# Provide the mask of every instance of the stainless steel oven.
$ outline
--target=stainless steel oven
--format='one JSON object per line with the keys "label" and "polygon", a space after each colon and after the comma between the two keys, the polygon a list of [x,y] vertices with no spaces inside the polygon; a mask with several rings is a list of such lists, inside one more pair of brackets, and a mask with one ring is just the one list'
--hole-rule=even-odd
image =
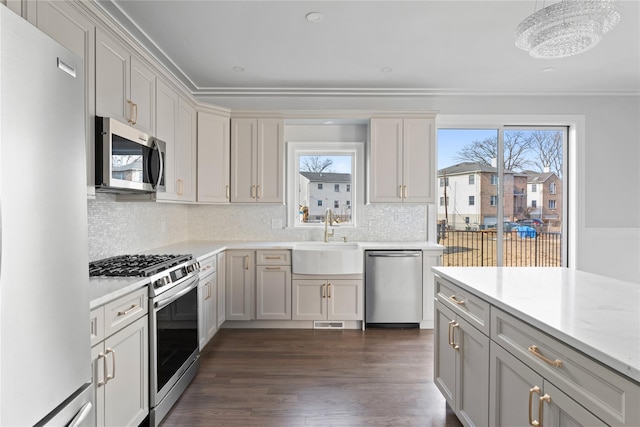
{"label": "stainless steel oven", "polygon": [[194,261],[151,277],[149,326],[150,346],[150,425],[157,426],[166,415],[198,372],[199,365],[198,318],[198,307],[197,292],[199,277],[199,265]]}

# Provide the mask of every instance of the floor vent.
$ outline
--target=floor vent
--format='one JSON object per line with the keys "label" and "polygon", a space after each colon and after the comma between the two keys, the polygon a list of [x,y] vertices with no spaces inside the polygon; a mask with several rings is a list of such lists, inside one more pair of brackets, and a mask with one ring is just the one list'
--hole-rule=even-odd
{"label": "floor vent", "polygon": [[344,322],[342,321],[314,321],[314,329],[344,329]]}

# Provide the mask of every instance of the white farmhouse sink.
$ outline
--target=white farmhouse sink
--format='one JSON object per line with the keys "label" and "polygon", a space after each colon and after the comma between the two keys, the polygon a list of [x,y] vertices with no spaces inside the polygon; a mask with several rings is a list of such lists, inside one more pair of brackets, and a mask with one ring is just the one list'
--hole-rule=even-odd
{"label": "white farmhouse sink", "polygon": [[301,242],[295,244],[292,251],[292,273],[297,274],[328,275],[363,274],[363,251],[357,243],[333,242]]}

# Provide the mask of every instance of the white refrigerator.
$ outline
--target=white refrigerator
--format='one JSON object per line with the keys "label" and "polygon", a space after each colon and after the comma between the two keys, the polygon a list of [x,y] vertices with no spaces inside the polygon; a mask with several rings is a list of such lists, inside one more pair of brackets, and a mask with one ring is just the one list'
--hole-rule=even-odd
{"label": "white refrigerator", "polygon": [[92,405],[88,286],[88,260],[83,65],[81,60],[0,3],[0,426],[60,425],[91,425],[95,423]]}

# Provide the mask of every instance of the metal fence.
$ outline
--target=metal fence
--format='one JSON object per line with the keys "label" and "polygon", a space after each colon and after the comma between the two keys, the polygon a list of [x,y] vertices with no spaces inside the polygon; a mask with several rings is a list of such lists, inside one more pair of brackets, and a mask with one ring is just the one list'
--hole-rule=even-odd
{"label": "metal fence", "polygon": [[[504,232],[502,266],[562,266],[562,238],[561,233],[539,232],[525,234],[514,231]],[[447,230],[439,243],[445,246],[443,261],[444,266],[497,266],[497,232],[493,230],[470,231],[458,230]]]}

